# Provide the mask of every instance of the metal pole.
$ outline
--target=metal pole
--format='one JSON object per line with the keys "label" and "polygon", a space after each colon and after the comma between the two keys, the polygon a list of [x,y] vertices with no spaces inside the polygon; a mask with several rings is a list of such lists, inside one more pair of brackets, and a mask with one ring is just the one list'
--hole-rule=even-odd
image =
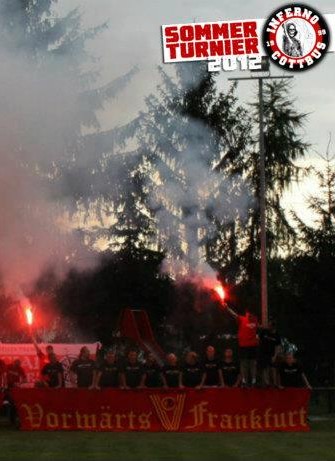
{"label": "metal pole", "polygon": [[267,266],[266,243],[266,185],[265,162],[264,130],[264,119],[263,96],[263,79],[258,77],[259,95],[259,148],[260,154],[259,158],[260,166],[260,194],[259,198],[260,214],[260,232],[261,254],[261,258],[260,262],[261,266],[261,299],[262,321],[262,325],[266,327],[268,323],[268,304],[267,281]]}
{"label": "metal pole", "polygon": [[261,299],[262,321],[263,326],[268,326],[268,304],[267,269],[266,240],[266,186],[265,163],[264,129],[264,118],[263,95],[263,80],[284,79],[289,79],[294,77],[292,76],[274,76],[266,75],[268,76],[243,77],[231,78],[227,79],[231,81],[250,80],[258,80],[259,90],[259,143],[260,157],[259,161],[260,171],[260,204],[259,202],[260,210],[260,221],[261,259],[260,263],[261,267]]}

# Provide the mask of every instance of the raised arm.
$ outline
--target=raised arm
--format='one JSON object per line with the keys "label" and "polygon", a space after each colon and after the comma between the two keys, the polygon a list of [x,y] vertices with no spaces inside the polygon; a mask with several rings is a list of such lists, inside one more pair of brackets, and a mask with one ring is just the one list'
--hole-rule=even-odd
{"label": "raised arm", "polygon": [[225,308],[227,309],[225,309],[230,315],[236,319],[238,318],[238,314],[230,307],[229,306],[226,302],[225,304]]}
{"label": "raised arm", "polygon": [[32,341],[34,346],[38,357],[43,357],[44,355],[44,354],[38,345],[36,339],[34,335],[33,334],[31,335]]}
{"label": "raised arm", "polygon": [[301,374],[304,383],[306,387],[306,388],[311,389],[312,389],[312,387],[307,378],[305,374],[306,373],[302,373],[302,376]]}

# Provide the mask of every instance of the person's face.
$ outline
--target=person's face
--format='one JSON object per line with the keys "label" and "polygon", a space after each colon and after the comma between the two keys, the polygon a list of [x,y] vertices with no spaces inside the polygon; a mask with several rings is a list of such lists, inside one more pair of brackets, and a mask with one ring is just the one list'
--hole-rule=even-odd
{"label": "person's face", "polygon": [[86,348],[84,348],[81,352],[81,359],[84,360],[88,360],[90,357],[90,353],[88,349]]}
{"label": "person's face", "polygon": [[194,353],[191,352],[186,355],[186,362],[191,365],[194,365],[196,362],[196,355],[195,357]]}
{"label": "person's face", "polygon": [[291,365],[295,363],[296,361],[295,356],[294,358],[293,354],[287,354],[285,358],[285,362],[289,365]]}
{"label": "person's face", "polygon": [[108,363],[114,363],[116,359],[116,356],[114,352],[110,351],[106,354],[106,359]]}
{"label": "person's face", "polygon": [[294,25],[289,25],[287,29],[288,30],[288,34],[291,38],[295,36],[296,34],[296,29]]}
{"label": "person's face", "polygon": [[155,357],[151,354],[149,354],[147,358],[147,363],[149,364],[153,364],[157,361],[155,361]]}
{"label": "person's face", "polygon": [[130,363],[136,363],[137,361],[137,352],[135,351],[130,351],[128,355],[128,359]]}
{"label": "person's face", "polygon": [[206,350],[206,354],[207,358],[212,359],[215,357],[215,348],[212,346],[208,346]]}
{"label": "person's face", "polygon": [[252,313],[248,312],[247,311],[246,315],[248,322],[255,322],[256,320],[256,318]]}
{"label": "person's face", "polygon": [[230,349],[226,349],[224,353],[224,357],[225,361],[231,361],[233,358],[233,351]]}
{"label": "person's face", "polygon": [[177,362],[177,357],[173,354],[169,354],[167,357],[167,363],[171,366],[176,366]]}

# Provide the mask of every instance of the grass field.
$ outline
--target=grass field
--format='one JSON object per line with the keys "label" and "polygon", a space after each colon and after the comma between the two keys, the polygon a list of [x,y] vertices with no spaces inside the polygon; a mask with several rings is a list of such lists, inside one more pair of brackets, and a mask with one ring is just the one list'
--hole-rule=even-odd
{"label": "grass field", "polygon": [[279,461],[283,460],[306,461],[328,461],[335,460],[335,421],[312,422],[312,430],[308,433],[281,433],[263,434],[259,433],[249,434],[208,434],[200,433],[196,434],[136,433],[68,433],[60,432],[48,433],[44,432],[26,433],[3,428],[0,432],[0,459],[13,460],[64,460],[68,461],[77,460],[142,461],[178,460],[207,461],[215,460],[226,461],[242,460],[253,461]]}

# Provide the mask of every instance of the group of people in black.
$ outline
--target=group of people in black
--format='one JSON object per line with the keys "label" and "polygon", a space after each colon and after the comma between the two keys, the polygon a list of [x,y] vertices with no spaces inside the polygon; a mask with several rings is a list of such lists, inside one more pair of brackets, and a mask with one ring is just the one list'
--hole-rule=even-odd
{"label": "group of people in black", "polygon": [[[81,350],[78,358],[70,366],[70,380],[73,387],[93,389],[110,388],[131,389],[154,388],[199,388],[207,386],[236,387],[240,385],[241,379],[239,364],[235,361],[232,349],[226,349],[222,361],[218,359],[214,346],[208,346],[206,350],[204,360],[200,361],[197,354],[192,351],[187,352],[183,364],[179,363],[177,356],[173,353],[167,354],[164,365],[160,359],[151,353],[147,355],[145,362],[140,361],[138,351],[134,349],[129,350],[125,359],[118,358],[114,350],[108,350],[102,359],[92,360],[89,349],[84,346]],[[64,386],[64,374],[62,364],[57,360],[53,351],[47,354],[48,360],[41,369],[41,379],[38,385],[53,388],[59,388]]]}
{"label": "group of people in black", "polygon": [[[248,387],[243,381],[240,362],[236,360],[232,348],[226,348],[221,358],[213,345],[208,345],[201,359],[195,351],[188,351],[185,355],[184,360],[180,361],[175,353],[167,353],[163,365],[159,358],[149,353],[144,362],[139,360],[139,352],[133,349],[129,350],[125,358],[119,358],[113,350],[108,350],[100,360],[93,360],[87,347],[82,348],[78,357],[72,364],[70,368],[70,379],[72,387],[92,389],[113,388],[128,389],[161,388],[167,389],[174,388],[194,388],[199,389],[207,387]],[[306,377],[301,366],[292,354],[281,355],[277,349],[272,359],[263,354],[268,346],[263,345],[264,350],[259,357],[261,375],[259,384],[264,386],[289,387],[310,387]],[[59,388],[64,386],[64,376],[62,364],[58,362],[54,353],[49,351],[48,359],[41,371],[41,385],[52,388]],[[267,333],[263,331],[264,339]]]}

